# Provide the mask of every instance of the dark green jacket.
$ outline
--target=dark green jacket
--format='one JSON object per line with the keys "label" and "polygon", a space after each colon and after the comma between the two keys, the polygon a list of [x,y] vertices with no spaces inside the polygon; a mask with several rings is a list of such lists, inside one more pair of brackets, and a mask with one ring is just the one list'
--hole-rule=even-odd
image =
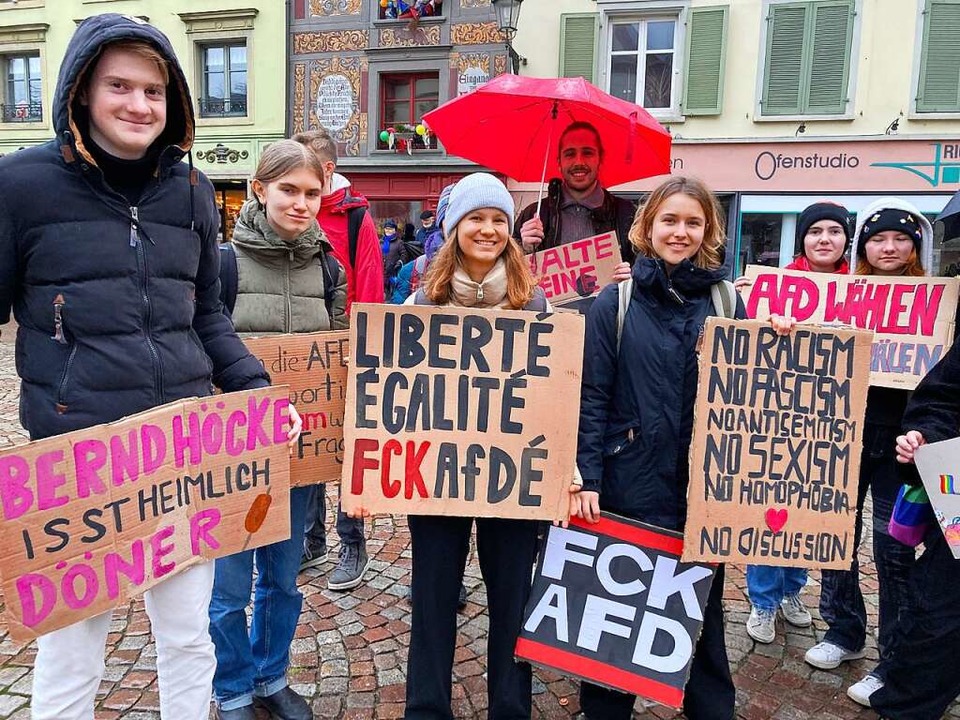
{"label": "dark green jacket", "polygon": [[[345,328],[349,326],[346,314],[346,275],[341,265],[334,259],[331,247],[315,220],[312,227],[290,242],[282,240],[269,225],[264,212],[256,198],[250,198],[243,207],[232,238],[237,257],[238,281],[237,297],[232,316],[236,332],[246,334],[303,333]],[[328,264],[335,274],[335,290],[329,316],[325,302],[325,282],[321,259],[321,253],[329,253]]]}

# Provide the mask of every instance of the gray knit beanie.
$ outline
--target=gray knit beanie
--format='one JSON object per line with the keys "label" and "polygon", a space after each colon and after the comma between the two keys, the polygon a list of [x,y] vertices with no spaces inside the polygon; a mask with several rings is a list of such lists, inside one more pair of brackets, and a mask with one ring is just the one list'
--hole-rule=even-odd
{"label": "gray knit beanie", "polygon": [[449,202],[443,222],[443,230],[448,236],[463,217],[472,211],[483,208],[495,208],[505,213],[508,219],[509,233],[513,233],[515,207],[513,199],[502,182],[489,173],[478,172],[466,176],[457,182],[450,193]]}

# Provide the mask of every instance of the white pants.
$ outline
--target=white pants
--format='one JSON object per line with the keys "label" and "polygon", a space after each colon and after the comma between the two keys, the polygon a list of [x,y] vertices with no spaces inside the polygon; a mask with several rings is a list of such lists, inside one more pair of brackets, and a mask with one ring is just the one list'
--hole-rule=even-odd
{"label": "white pants", "polygon": [[[207,720],[209,716],[215,661],[214,647],[209,636],[209,606],[214,575],[214,562],[205,562],[163,581],[145,593],[145,607],[150,620],[156,644],[161,717],[165,720]],[[104,672],[104,650],[112,613],[108,612],[39,637],[38,652],[35,663],[31,706],[33,720],[93,720],[95,697]]]}

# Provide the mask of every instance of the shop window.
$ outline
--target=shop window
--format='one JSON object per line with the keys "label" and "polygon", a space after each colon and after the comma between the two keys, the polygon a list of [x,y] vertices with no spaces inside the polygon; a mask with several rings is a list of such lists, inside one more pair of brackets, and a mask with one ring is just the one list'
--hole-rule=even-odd
{"label": "shop window", "polygon": [[404,150],[408,143],[411,149],[435,149],[437,145],[435,136],[428,133],[418,133],[417,129],[426,113],[436,108],[439,103],[439,73],[425,73],[421,74],[380,74],[380,127],[377,140],[377,150]]}
{"label": "shop window", "polygon": [[225,242],[230,241],[242,207],[247,198],[246,183],[231,181],[214,181],[216,203],[220,217],[220,229],[219,242]]}
{"label": "shop window", "polygon": [[770,4],[765,25],[763,85],[760,107],[762,116],[843,115],[847,111],[855,16],[854,0],[822,0],[814,2],[787,2]]}
{"label": "shop window", "polygon": [[773,267],[778,267],[780,263],[782,229],[783,231],[783,215],[777,214],[743,213],[741,221],[741,233],[739,247],[739,265],[736,274],[741,274],[747,265],[761,265]]}
{"label": "shop window", "polygon": [[0,75],[4,79],[0,107],[0,122],[9,123],[29,123],[42,121],[42,98],[40,52],[0,55]]}
{"label": "shop window", "polygon": [[229,117],[242,117],[247,115],[247,49],[245,41],[200,46],[201,66],[201,96],[199,100],[199,108],[200,116],[206,118]]}
{"label": "shop window", "polygon": [[960,27],[960,2],[956,0],[926,0],[923,16],[923,34],[916,108],[918,113],[960,113],[960,45],[957,41],[957,32]]}

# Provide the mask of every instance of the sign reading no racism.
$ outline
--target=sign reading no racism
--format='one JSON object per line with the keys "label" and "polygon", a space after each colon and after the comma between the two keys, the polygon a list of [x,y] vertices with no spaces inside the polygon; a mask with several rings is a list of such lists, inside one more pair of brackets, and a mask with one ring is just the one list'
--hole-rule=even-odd
{"label": "sign reading no racism", "polygon": [[543,519],[567,519],[568,490],[574,471],[583,344],[584,320],[577,314],[354,304],[345,429],[345,455],[341,494],[344,510],[363,508],[371,512]]}
{"label": "sign reading no racism", "polygon": [[703,612],[714,576],[714,567],[678,561],[683,545],[679,534],[602,512],[601,522],[592,525],[573,518],[569,528],[550,527],[541,553],[516,650],[517,657],[601,685],[638,695],[678,709],[682,704],[684,688],[703,621]]}
{"label": "sign reading no racism", "polygon": [[847,325],[874,331],[870,363],[870,385],[914,389],[919,381],[944,355],[952,343],[960,282],[957,278],[919,277],[888,277],[808,273],[749,265],[744,273],[753,280],[746,303],[748,317],[765,320],[772,314],[791,316],[802,323]]}
{"label": "sign reading no racism", "polygon": [[528,256],[531,271],[548,299],[554,306],[563,305],[567,302],[595,296],[610,279],[616,266],[621,262],[620,246],[615,232],[609,232],[545,250]]}
{"label": "sign reading no racism", "polygon": [[204,561],[289,538],[289,454],[287,446],[288,402],[286,387],[274,387],[173,403],[119,421],[37,441],[0,453],[0,570],[6,618],[12,637],[22,642],[124,604],[171,575]]}
{"label": "sign reading no racism", "polygon": [[780,336],[765,322],[707,318],[703,339],[691,454],[684,559],[848,570],[855,551],[854,531],[871,332],[799,325],[789,335]]}
{"label": "sign reading no racism", "polygon": [[244,339],[245,344],[270,374],[274,384],[289,386],[289,402],[296,407],[303,421],[303,427],[291,463],[291,488],[340,479],[342,471],[344,443],[343,437],[349,330],[321,333],[279,335]]}

